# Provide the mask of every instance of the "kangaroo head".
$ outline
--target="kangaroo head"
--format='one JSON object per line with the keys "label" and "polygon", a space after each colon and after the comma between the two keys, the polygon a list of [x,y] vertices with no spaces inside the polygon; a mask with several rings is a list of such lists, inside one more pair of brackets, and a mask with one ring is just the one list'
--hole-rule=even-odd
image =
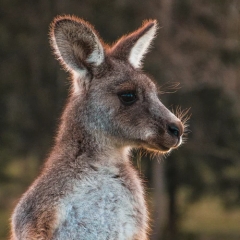
{"label": "kangaroo head", "polygon": [[166,152],[180,145],[183,132],[183,125],[180,120],[165,107],[158,98],[155,84],[148,76],[141,71],[141,62],[149,47],[155,35],[157,27],[157,22],[153,20],[145,22],[141,28],[134,32],[123,37],[111,46],[105,45],[92,26],[88,23],[75,17],[63,16],[55,19],[51,26],[51,43],[57,57],[66,70],[72,75],[72,91],[69,104],[72,104],[74,112],[67,112],[74,115],[71,125],[81,125],[97,141],[101,142],[107,139],[116,146],[122,146],[142,147],[155,151]]}

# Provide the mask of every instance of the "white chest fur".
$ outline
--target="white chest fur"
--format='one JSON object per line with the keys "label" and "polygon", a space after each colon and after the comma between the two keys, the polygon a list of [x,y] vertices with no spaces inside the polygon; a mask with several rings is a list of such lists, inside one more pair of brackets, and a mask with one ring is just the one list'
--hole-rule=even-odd
{"label": "white chest fur", "polygon": [[[89,177],[75,182],[71,193],[60,202],[59,209],[60,224],[54,235],[55,239],[84,239],[88,240],[105,239],[133,239],[134,237],[142,226],[146,220],[140,218],[146,215],[143,196],[138,194],[136,195],[123,183],[121,178],[112,177],[111,175],[96,174]],[[139,187],[141,188],[140,182],[136,182],[136,191]],[[144,214],[139,214],[140,211]]]}

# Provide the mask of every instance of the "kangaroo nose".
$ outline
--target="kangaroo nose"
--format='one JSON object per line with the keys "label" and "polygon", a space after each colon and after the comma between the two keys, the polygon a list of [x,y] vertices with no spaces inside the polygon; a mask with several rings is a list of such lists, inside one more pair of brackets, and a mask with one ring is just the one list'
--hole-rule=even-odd
{"label": "kangaroo nose", "polygon": [[183,133],[183,127],[182,123],[177,123],[179,124],[173,123],[172,123],[168,125],[168,131],[170,135],[175,136],[179,138]]}

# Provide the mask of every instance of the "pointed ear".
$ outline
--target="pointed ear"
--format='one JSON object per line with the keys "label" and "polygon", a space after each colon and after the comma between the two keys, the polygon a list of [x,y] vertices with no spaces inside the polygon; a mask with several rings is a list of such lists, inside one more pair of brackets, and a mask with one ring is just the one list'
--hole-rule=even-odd
{"label": "pointed ear", "polygon": [[86,80],[90,81],[91,75],[91,69],[100,65],[104,62],[105,55],[104,50],[103,44],[99,38],[97,33],[91,25],[83,20],[76,17],[65,16],[55,18],[51,25],[50,34],[51,45],[58,59],[63,66],[68,71],[73,74],[75,80],[74,85],[75,89],[80,88],[79,84],[84,84],[80,81]]}
{"label": "pointed ear", "polygon": [[155,20],[150,20],[148,21],[143,23],[142,27],[130,34],[122,37],[120,40],[118,40],[116,44],[112,47],[111,54],[116,58],[124,60],[128,60],[133,67],[137,68],[141,67],[141,62],[145,54],[147,53],[152,41],[154,38],[156,33],[157,27],[157,21]]}

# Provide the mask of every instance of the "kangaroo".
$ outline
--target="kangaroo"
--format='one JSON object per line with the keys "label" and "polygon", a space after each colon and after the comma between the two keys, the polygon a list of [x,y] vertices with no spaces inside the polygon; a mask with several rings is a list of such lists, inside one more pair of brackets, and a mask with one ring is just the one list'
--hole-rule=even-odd
{"label": "kangaroo", "polygon": [[164,154],[181,145],[184,128],[184,124],[159,101],[155,84],[141,69],[141,62],[155,36],[158,23],[154,20],[145,21],[139,29],[132,33],[124,36],[111,46],[104,43],[92,25],[85,21],[73,16],[61,16],[54,19],[50,28],[51,45],[57,58],[65,69],[71,74],[72,85],[68,101],[62,115],[54,146],[47,160],[41,173],[21,198],[12,215],[12,223],[11,240],[18,240],[34,239],[43,240],[65,240],[69,239],[94,240],[118,239],[123,240],[148,240],[149,220],[145,199],[143,185],[139,176],[130,161],[130,149],[135,148],[144,148],[150,151]]}

